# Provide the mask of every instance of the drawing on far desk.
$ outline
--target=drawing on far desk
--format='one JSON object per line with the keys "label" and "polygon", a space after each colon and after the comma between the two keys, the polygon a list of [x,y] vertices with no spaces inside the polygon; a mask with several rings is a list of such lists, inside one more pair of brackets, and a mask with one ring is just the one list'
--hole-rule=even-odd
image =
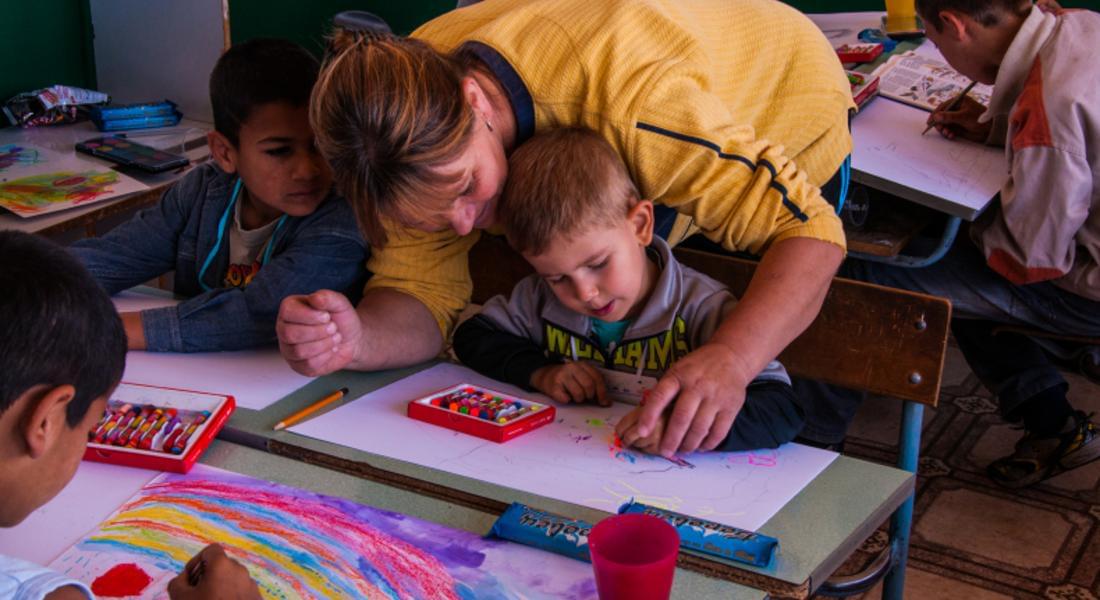
{"label": "drawing on far desk", "polygon": [[853,169],[860,173],[893,183],[925,196],[930,196],[955,207],[969,218],[985,207],[1007,179],[1003,150],[963,140],[948,140],[937,133],[920,136],[929,113],[880,97],[868,105],[853,119]]}
{"label": "drawing on far desk", "polygon": [[22,144],[7,144],[0,147],[0,206],[22,217],[29,217],[53,212],[146,189],[146,185],[90,159],[71,153],[64,153]]}

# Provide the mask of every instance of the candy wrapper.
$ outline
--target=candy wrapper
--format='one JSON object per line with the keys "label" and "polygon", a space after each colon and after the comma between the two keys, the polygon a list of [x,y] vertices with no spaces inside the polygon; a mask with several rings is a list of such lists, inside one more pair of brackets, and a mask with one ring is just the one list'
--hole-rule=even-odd
{"label": "candy wrapper", "polygon": [[497,519],[488,535],[549,551],[580,560],[589,561],[588,536],[593,526],[585,522],[530,508],[520,503],[514,503]]}
{"label": "candy wrapper", "polygon": [[67,86],[56,85],[48,88],[19,94],[11,98],[1,108],[10,125],[28,127],[69,123],[81,120],[80,108],[109,102],[109,95],[100,92]]}
{"label": "candy wrapper", "polygon": [[618,512],[622,514],[645,514],[658,517],[665,520],[675,527],[680,536],[682,547],[732,560],[763,567],[769,564],[778,545],[778,540],[765,535],[655,507],[649,506],[631,501],[621,506]]}

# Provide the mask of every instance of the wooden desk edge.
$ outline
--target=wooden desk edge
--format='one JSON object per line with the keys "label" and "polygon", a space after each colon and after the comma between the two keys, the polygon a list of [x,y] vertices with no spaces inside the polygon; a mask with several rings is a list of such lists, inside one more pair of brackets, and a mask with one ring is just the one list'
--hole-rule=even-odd
{"label": "wooden desk edge", "polygon": [[[826,561],[803,582],[792,583],[758,571],[752,571],[747,567],[684,552],[677,558],[679,567],[711,577],[766,591],[770,597],[780,599],[805,599],[810,597],[815,584],[820,585],[847,557],[846,549],[854,549],[868,536],[912,493],[914,477],[910,477],[892,493],[889,499],[868,515],[837,549],[830,560]],[[373,466],[366,462],[337,456],[277,439],[268,439],[267,450],[274,454],[410,491],[498,516],[508,507],[509,503]]]}

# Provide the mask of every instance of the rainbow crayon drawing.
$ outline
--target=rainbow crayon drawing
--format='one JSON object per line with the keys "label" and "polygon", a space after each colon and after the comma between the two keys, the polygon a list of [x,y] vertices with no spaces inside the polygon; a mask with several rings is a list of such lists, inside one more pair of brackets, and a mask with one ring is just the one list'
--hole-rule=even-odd
{"label": "rainbow crayon drawing", "polygon": [[597,597],[589,566],[582,562],[351,502],[199,465],[190,475],[165,474],[154,479],[88,536],[61,555],[50,566],[89,584],[94,589],[122,591],[118,596],[166,598],[165,586],[197,551],[213,541],[225,546],[228,554],[246,566],[265,598],[424,598],[441,599],[572,598],[577,600]]}

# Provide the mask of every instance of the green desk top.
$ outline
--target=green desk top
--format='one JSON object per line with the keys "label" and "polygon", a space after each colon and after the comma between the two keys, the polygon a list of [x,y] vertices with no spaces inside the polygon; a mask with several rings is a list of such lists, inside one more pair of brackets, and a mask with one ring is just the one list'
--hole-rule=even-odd
{"label": "green desk top", "polygon": [[[216,440],[200,460],[204,464],[333,496],[345,498],[368,505],[409,515],[422,519],[481,534],[489,530],[497,515],[351,475],[229,442]],[[742,585],[705,576],[700,573],[680,568],[674,577],[673,598],[724,598],[736,600],[761,600],[767,597],[765,593]],[[242,410],[241,416],[255,417],[259,413],[244,415]]]}
{"label": "green desk top", "polygon": [[[349,387],[347,398],[331,406],[329,410],[430,365],[426,364],[406,369],[372,373],[342,372],[317,379],[260,412],[239,408],[219,437],[300,460],[295,469],[313,472],[312,462],[349,474],[328,476],[357,489],[387,490],[380,497],[387,499],[413,495],[392,506],[367,496],[364,502],[483,533],[507,504],[516,501],[569,516],[596,522],[608,514],[597,510],[309,438],[288,431],[273,432],[274,424],[338,387]],[[807,597],[913,492],[914,475],[901,470],[848,457],[840,456],[758,531],[779,538],[781,552],[768,568],[716,562],[689,555],[682,557],[681,566],[735,580],[785,595]],[[696,581],[682,567],[680,581]],[[717,581],[700,575],[700,581]]]}

